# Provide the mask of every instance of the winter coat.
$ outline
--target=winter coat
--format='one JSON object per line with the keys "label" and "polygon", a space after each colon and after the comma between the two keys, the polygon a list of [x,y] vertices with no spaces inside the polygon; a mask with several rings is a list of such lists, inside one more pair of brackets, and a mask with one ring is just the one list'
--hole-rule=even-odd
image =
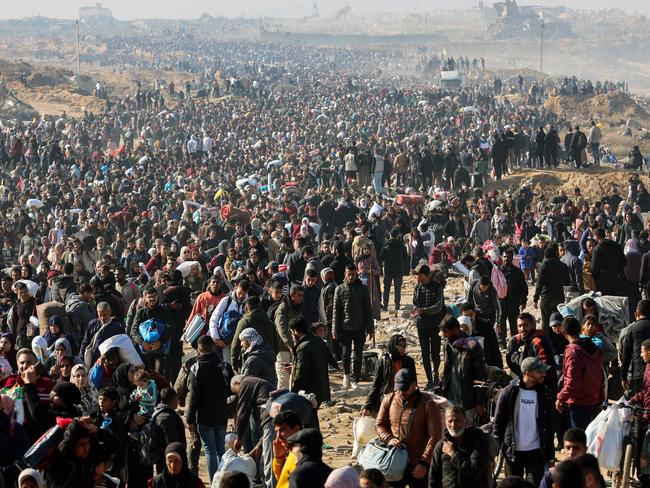
{"label": "winter coat", "polygon": [[[422,463],[428,467],[431,462],[435,444],[442,438],[442,422],[440,408],[429,394],[416,390],[416,392],[408,398],[404,405],[400,391],[387,394],[382,401],[376,421],[376,429],[377,435],[382,443],[386,444],[395,437],[402,441],[406,440],[406,448],[408,452],[408,465],[416,465]],[[406,432],[413,407],[416,408],[412,423],[410,432]]]}
{"label": "winter coat", "polygon": [[246,433],[250,427],[250,419],[252,418],[257,427],[261,427],[271,422],[271,418],[267,412],[265,407],[270,397],[270,393],[275,390],[276,386],[263,379],[250,376],[241,379],[239,391],[237,395],[237,405],[234,420],[235,432],[239,438],[244,438]]}
{"label": "winter coat", "polygon": [[640,380],[644,377],[645,365],[640,356],[641,344],[644,340],[650,338],[650,319],[643,318],[631,324],[625,329],[626,333],[621,335],[620,342],[621,366],[621,378],[626,378],[630,376],[632,380]]}
{"label": "winter coat", "polygon": [[407,275],[409,270],[409,259],[407,251],[403,241],[399,239],[389,239],[389,240],[381,251],[380,260],[383,265],[384,275],[387,277],[401,277]]}
{"label": "winter coat", "polygon": [[[492,433],[506,458],[513,463],[515,459],[515,432],[519,407],[519,393],[521,388],[520,379],[516,378],[500,392],[497,403]],[[554,405],[553,397],[549,389],[544,385],[537,385],[533,388],[537,391],[537,431],[542,455],[545,460],[552,461],[555,455],[553,438],[554,434],[552,416]]]}
{"label": "winter coat", "polygon": [[57,276],[52,280],[51,293],[51,299],[60,303],[65,304],[67,296],[72,294],[76,292],[77,285],[74,281],[73,276],[61,275],[63,276]]}
{"label": "winter coat", "polygon": [[154,417],[157,425],[161,428],[164,435],[164,445],[166,446],[173,442],[179,442],[184,445],[187,445],[185,430],[185,425],[181,416],[169,406],[160,402],[155,408],[152,417]]}
{"label": "winter coat", "polygon": [[536,303],[540,298],[546,300],[560,303],[564,301],[564,286],[570,285],[569,268],[557,258],[545,259],[541,265],[533,299]]}
{"label": "winter coat", "polygon": [[416,373],[414,359],[407,355],[401,356],[396,346],[400,340],[404,340],[403,336],[396,334],[390,337],[387,346],[387,352],[377,361],[371,387],[365,403],[364,408],[371,411],[378,411],[383,396],[389,394],[394,391],[394,378],[396,371],[404,368],[409,369]]}
{"label": "winter coat", "polygon": [[[433,454],[429,478],[429,488],[467,488],[471,487],[484,488],[488,486],[491,476],[489,472],[491,459],[489,451],[490,439],[481,429],[474,426],[467,426],[460,440],[453,438],[446,430],[442,439],[437,443]],[[455,446],[455,452],[452,458],[442,452],[444,441],[450,442]]]}
{"label": "winter coat", "polygon": [[583,263],[578,257],[580,251],[577,241],[573,240],[568,240],[564,242],[566,253],[560,260],[566,265],[569,270],[570,286],[574,288],[574,290],[580,293],[584,293],[583,267]]}
{"label": "winter coat", "polygon": [[188,380],[189,402],[186,414],[186,420],[188,424],[203,425],[214,427],[227,425],[227,417],[226,400],[230,393],[229,385],[226,385],[223,374],[222,362],[217,353],[209,353],[198,357],[195,364],[191,368]]}
{"label": "winter coat", "polygon": [[251,376],[264,379],[273,385],[277,385],[277,379],[275,369],[276,353],[266,342],[252,347],[242,353],[242,361],[241,374],[244,376]]}
{"label": "winter coat", "polygon": [[84,301],[75,292],[67,296],[65,304],[65,309],[69,316],[72,329],[72,336],[78,339],[83,337],[89,322],[97,316],[94,308],[91,304]]}
{"label": "winter coat", "polygon": [[99,319],[95,319],[91,320],[87,327],[81,343],[80,354],[81,358],[85,358],[85,352],[88,347],[92,346],[92,363],[85,366],[92,367],[100,356],[99,346],[106,340],[116,335],[125,334],[125,326],[117,319],[113,317],[107,325],[103,326]]}
{"label": "winter coat", "polygon": [[557,400],[570,406],[593,406],[601,404],[604,398],[604,375],[602,367],[602,351],[588,338],[579,338],[566,346],[563,359],[563,385],[557,396]]}
{"label": "winter coat", "polygon": [[136,311],[132,321],[128,329],[128,333],[135,345],[142,345],[144,341],[140,333],[139,328],[140,324],[150,319],[156,319],[161,321],[166,324],[166,328],[160,339],[161,345],[171,339],[173,332],[174,320],[168,310],[159,305],[157,305],[150,309],[145,306],[136,306]]}
{"label": "winter coat", "polygon": [[556,364],[553,346],[549,338],[540,330],[535,330],[531,335],[525,338],[520,333],[511,338],[506,351],[506,363],[513,374],[521,377],[521,365],[524,359],[531,357],[538,357],[542,362],[550,367],[546,375],[545,384],[555,391],[557,384]]}
{"label": "winter coat", "polygon": [[275,324],[276,330],[281,340],[279,343],[280,351],[287,352],[291,350],[294,346],[294,342],[290,332],[289,325],[294,321],[302,317],[302,304],[298,305],[293,304],[289,295],[286,295],[278,307],[275,314]]}
{"label": "winter coat", "polygon": [[267,314],[262,309],[246,312],[238,322],[231,345],[231,358],[233,369],[238,371],[242,364],[241,357],[241,345],[239,338],[242,331],[247,328],[252,328],[256,330],[263,339],[264,343],[269,346],[275,356],[281,349],[280,342],[281,342],[274,323],[269,318]]}
{"label": "winter coat", "polygon": [[368,288],[358,279],[353,283],[349,283],[345,282],[337,287],[334,293],[333,318],[333,333],[337,335],[344,331],[354,332],[363,331],[370,333],[374,331],[374,320],[372,314],[372,308]]}
{"label": "winter coat", "polygon": [[504,265],[500,268],[506,280],[508,288],[506,297],[500,300],[502,312],[503,314],[510,310],[518,310],[522,305],[526,305],[528,296],[528,288],[523,271],[519,268],[513,265]]}
{"label": "winter coat", "polygon": [[591,263],[591,271],[596,284],[596,288],[604,294],[616,294],[617,289],[621,282],[623,276],[623,272],[627,261],[623,252],[623,248],[613,241],[605,239],[594,248]]}
{"label": "winter coat", "polygon": [[451,387],[454,356],[458,355],[458,361],[459,365],[458,370],[460,377],[461,399],[462,407],[466,409],[471,409],[484,402],[485,392],[481,389],[474,388],[475,381],[487,380],[485,360],[483,350],[476,340],[462,333],[453,343],[446,343],[446,349],[443,382],[443,396],[448,397]]}
{"label": "winter coat", "polygon": [[413,294],[413,305],[423,310],[422,315],[417,318],[416,325],[418,328],[425,329],[437,328],[446,313],[444,298],[444,290],[446,282],[443,280],[437,280],[435,276],[431,275],[430,283],[426,284],[420,283],[416,284]]}
{"label": "winter coat", "polygon": [[329,372],[328,371],[328,350],[325,341],[321,338],[308,333],[300,338],[294,348],[293,355],[292,380],[291,391],[297,393],[302,390],[308,393],[314,393],[319,407],[322,402],[330,400]]}
{"label": "winter coat", "polygon": [[468,302],[474,305],[478,317],[488,319],[492,322],[499,322],[501,312],[499,299],[496,290],[492,284],[490,284],[485,292],[480,289],[480,283],[478,280],[472,284],[468,294]]}

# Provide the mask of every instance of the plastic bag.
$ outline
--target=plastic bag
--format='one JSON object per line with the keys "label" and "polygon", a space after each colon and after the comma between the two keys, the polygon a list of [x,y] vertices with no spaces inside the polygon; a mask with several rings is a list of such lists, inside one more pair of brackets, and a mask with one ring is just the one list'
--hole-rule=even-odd
{"label": "plastic bag", "polygon": [[601,412],[598,415],[588,426],[586,430],[588,452],[597,458],[600,466],[604,469],[619,469],[622,454],[623,438],[628,427],[625,422],[628,412],[616,405],[612,405],[608,409]]}
{"label": "plastic bag", "polygon": [[253,482],[257,474],[257,466],[255,460],[246,454],[238,455],[233,449],[228,449],[222,458],[218,469],[213,478],[211,485],[212,488],[218,488],[221,483],[221,479],[226,472],[241,472],[247,475],[247,476],[252,487],[253,486]]}
{"label": "plastic bag", "polygon": [[375,422],[374,417],[362,417],[353,419],[353,429],[354,439],[353,448],[351,456],[352,458],[356,457],[360,449],[364,447],[369,442],[376,437]]}

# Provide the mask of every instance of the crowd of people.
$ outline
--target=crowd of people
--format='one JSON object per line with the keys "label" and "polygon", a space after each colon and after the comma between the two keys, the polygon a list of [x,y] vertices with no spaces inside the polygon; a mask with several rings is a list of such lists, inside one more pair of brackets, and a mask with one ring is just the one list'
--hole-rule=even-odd
{"label": "crowd of people", "polygon": [[[452,92],[381,73],[376,67],[395,53],[236,42],[205,45],[191,68],[201,79],[178,90],[172,84],[138,85],[134,94],[109,100],[104,111],[4,128],[0,138],[0,246],[2,250],[0,366],[0,473],[7,487],[100,487],[251,486],[256,482],[268,487],[493,486],[493,459],[502,451],[508,476],[500,486],[602,486],[597,460],[586,453],[585,429],[609,397],[625,388],[635,401],[650,409],[650,385],[644,362],[650,352],[650,244],[645,211],[650,211],[650,196],[640,178],[631,172],[626,196],[617,187],[597,198],[584,198],[580,188],[546,197],[524,186],[513,192],[483,191],[489,182],[528,164],[555,168],[563,158],[557,127],[567,123],[540,106],[517,106],[495,95],[493,82]],[[333,380],[342,374],[341,389],[356,390],[370,377],[369,392],[359,415],[375,418],[377,444],[406,449],[400,473],[382,471],[369,463],[361,473],[350,466],[333,470],[324,462],[317,410],[332,403]],[[591,126],[588,137],[575,125],[565,158],[580,168],[590,147],[594,164],[599,164],[601,136],[597,121],[584,121]],[[611,329],[604,303],[593,292],[625,298],[632,325]],[[418,344],[409,344],[404,334],[386,337],[381,318],[389,309],[415,325]],[[380,336],[388,340],[385,354],[372,363],[365,352]],[[486,385],[501,375],[503,386],[493,411]],[[190,36],[160,44],[145,36],[130,42],[160,46],[198,42]],[[426,379],[419,378],[407,347],[416,348]],[[449,280],[463,280],[466,294],[450,297]],[[411,296],[402,301],[403,282],[408,275],[416,282]],[[202,448],[209,480],[198,477]],[[571,458],[550,469],[560,448]],[[215,103],[209,98],[223,92],[240,95]],[[569,299],[581,298],[577,308],[560,307]],[[443,411],[433,391],[447,399]],[[489,433],[478,427],[491,421]]]}

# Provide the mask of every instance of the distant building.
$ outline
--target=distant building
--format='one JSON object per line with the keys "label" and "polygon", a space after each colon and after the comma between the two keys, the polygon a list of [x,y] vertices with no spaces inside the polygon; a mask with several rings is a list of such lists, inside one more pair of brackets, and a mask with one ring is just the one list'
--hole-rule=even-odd
{"label": "distant building", "polygon": [[82,19],[100,19],[98,18],[113,19],[112,13],[109,9],[102,7],[102,3],[96,3],[95,6],[81,7],[79,10],[79,18]]}

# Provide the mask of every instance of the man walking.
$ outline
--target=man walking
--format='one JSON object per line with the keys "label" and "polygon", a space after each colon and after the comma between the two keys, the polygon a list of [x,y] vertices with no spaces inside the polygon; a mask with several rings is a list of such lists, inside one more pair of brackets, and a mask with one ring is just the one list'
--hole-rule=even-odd
{"label": "man walking", "polygon": [[529,357],[524,360],[521,366],[521,376],[515,379],[501,391],[497,404],[493,429],[493,434],[506,460],[506,471],[509,476],[523,476],[526,472],[526,478],[537,487],[543,477],[545,464],[554,461],[554,452],[552,421],[552,396],[544,384],[545,375],[550,367],[535,357]]}
{"label": "man walking", "polygon": [[641,345],[645,340],[650,338],[650,300],[641,300],[637,305],[635,313],[635,322],[626,327],[620,337],[621,375],[624,389],[630,389],[634,395],[643,390],[643,379],[645,368],[645,364],[640,356],[641,352]]}
{"label": "man walking", "polygon": [[428,265],[420,265],[416,268],[417,278],[417,284],[414,290],[413,301],[415,308],[411,313],[411,317],[416,319],[416,324],[422,356],[422,361],[427,379],[426,389],[430,390],[439,382],[440,348],[441,342],[439,332],[439,326],[446,313],[444,298],[445,281],[441,274],[432,274]]}
{"label": "man walking", "polygon": [[394,302],[396,311],[400,311],[401,299],[401,288],[403,280],[403,276],[407,274],[408,268],[409,257],[403,240],[399,239],[399,233],[397,229],[393,229],[390,233],[390,239],[381,251],[380,260],[383,265],[384,274],[383,309],[387,310],[390,296],[391,284],[394,288]]}
{"label": "man walking", "polygon": [[[357,269],[353,263],[346,266],[344,282],[336,288],[334,295],[333,314],[333,339],[338,340],[341,346],[344,375],[343,380],[343,389],[351,387],[356,388],[361,376],[363,349],[367,335],[370,340],[374,335],[374,321],[368,288],[359,280]],[[352,345],[354,345],[354,373],[350,382]]]}
{"label": "man walking", "polygon": [[505,249],[502,253],[503,264],[500,268],[507,282],[507,292],[506,297],[500,300],[501,310],[499,326],[499,343],[505,348],[507,332],[509,331],[510,338],[514,337],[517,333],[517,317],[521,311],[523,311],[526,305],[528,297],[528,288],[523,271],[518,267],[513,264],[513,251],[510,249]]}
{"label": "man walking", "polygon": [[602,136],[600,128],[596,124],[594,120],[592,120],[589,135],[589,139],[592,155],[594,159],[594,165],[596,166],[600,165],[600,145]]}
{"label": "man walking", "polygon": [[192,435],[199,434],[204,450],[208,469],[209,479],[213,479],[221,458],[224,453],[224,443],[228,418],[226,407],[226,400],[229,395],[224,379],[222,362],[215,350],[215,345],[211,337],[207,335],[199,337],[198,344],[198,355],[196,363],[192,366],[188,380],[188,386],[190,399],[186,415],[188,429]]}

